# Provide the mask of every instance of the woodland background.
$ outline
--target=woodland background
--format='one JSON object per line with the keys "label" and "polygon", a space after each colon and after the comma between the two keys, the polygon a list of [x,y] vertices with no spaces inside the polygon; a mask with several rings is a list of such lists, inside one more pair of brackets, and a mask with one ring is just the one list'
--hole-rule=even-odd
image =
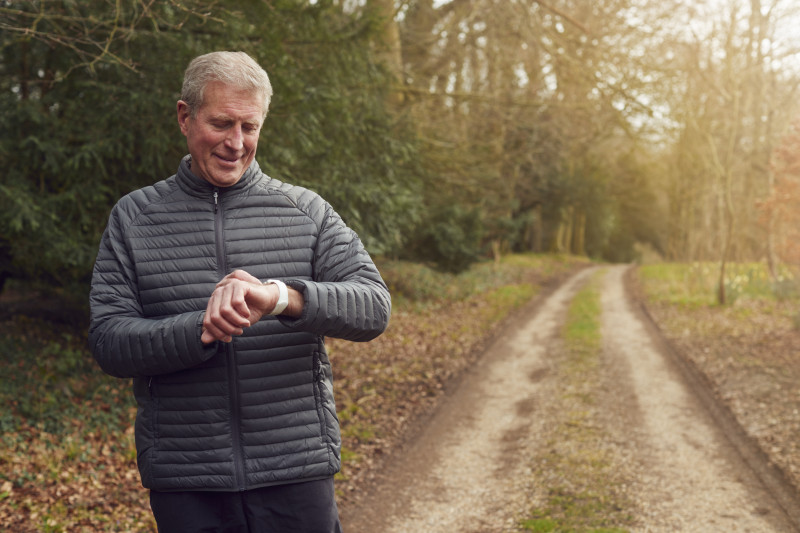
{"label": "woodland background", "polygon": [[250,0],[2,0],[0,10],[0,280],[29,280],[83,295],[110,207],[123,194],[173,174],[186,148],[174,118],[183,70],[193,56],[217,49],[245,50],[270,73],[276,93],[256,157],[267,174],[319,191],[359,233],[373,255],[426,262],[446,271],[459,272],[480,258],[508,252],[566,252],[611,261],[632,261],[645,250],[676,261],[712,260],[724,266],[727,261],[766,260],[770,263],[800,260],[796,236],[800,202],[800,123],[795,121],[800,109],[800,5],[792,0]]}
{"label": "woodland background", "polygon": [[363,238],[393,293],[393,316],[389,331],[367,346],[332,341],[345,468],[336,481],[346,504],[372,463],[402,435],[404,427],[437,396],[509,314],[588,261],[662,260],[662,264],[641,269],[646,294],[665,331],[699,364],[777,464],[800,484],[800,460],[796,354],[800,341],[800,117],[800,4],[791,0],[0,0],[0,376],[0,527],[16,531],[154,531],[145,493],[136,475],[132,420],[135,409],[126,384],[102,374],[85,347],[88,281],[110,207],[124,194],[173,174],[187,147],[174,116],[184,68],[195,55],[218,49],[246,50],[266,68],[276,90],[256,158],[267,174],[319,191]]}

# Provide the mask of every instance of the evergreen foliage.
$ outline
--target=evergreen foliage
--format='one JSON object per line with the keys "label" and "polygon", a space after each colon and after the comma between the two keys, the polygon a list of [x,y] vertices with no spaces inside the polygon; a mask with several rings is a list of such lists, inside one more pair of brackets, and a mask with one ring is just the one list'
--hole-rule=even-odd
{"label": "evergreen foliage", "polygon": [[[16,3],[13,22],[21,29],[35,27],[38,37],[0,25],[3,43],[0,88],[0,162],[5,171],[0,190],[0,276],[39,279],[61,285],[88,279],[108,211],[122,194],[172,175],[187,148],[174,119],[183,70],[193,56],[217,49],[240,49],[252,54],[270,74],[276,93],[262,135],[257,159],[269,175],[319,191],[359,234],[373,253],[389,252],[402,245],[404,229],[412,222],[419,171],[412,133],[402,121],[392,118],[383,106],[388,77],[370,58],[371,21],[355,13],[346,13],[332,2],[305,3],[290,0],[267,2],[237,2],[235,10],[215,9],[213,18],[203,14],[204,1],[146,4],[125,1],[119,11],[105,1]],[[92,55],[102,45],[106,51]]]}

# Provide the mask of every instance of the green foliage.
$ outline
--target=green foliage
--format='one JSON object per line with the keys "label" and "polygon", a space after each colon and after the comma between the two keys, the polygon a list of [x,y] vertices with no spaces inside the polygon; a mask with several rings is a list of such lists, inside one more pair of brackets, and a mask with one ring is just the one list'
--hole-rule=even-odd
{"label": "green foliage", "polygon": [[[4,377],[0,382],[0,402],[7,407],[0,415],[0,430],[7,434],[18,434],[22,439],[30,431],[63,434],[74,430],[76,425],[82,425],[85,430],[96,431],[103,429],[120,430],[128,424],[129,409],[134,405],[127,386],[101,372],[86,349],[83,341],[65,332],[60,337],[44,331],[37,337],[24,336],[0,331],[0,350],[5,355],[0,364],[0,371]],[[27,325],[21,321],[18,326],[21,331],[30,331],[36,324]]]}
{"label": "green foliage", "polygon": [[271,40],[253,50],[272,77],[275,95],[262,135],[259,160],[265,171],[279,179],[308,187],[320,193],[358,233],[370,251],[376,254],[397,251],[404,243],[404,236],[416,221],[419,177],[422,173],[417,155],[413,131],[408,122],[392,116],[385,104],[390,77],[371,57],[370,42],[374,35],[374,21],[357,13],[348,15],[329,1],[303,6],[295,2],[278,2],[273,6],[256,4],[243,13],[246,20],[270,20],[268,35],[262,37],[263,28],[252,28],[253,37]]}
{"label": "green foliage", "polygon": [[[115,61],[82,64],[86,52],[76,51],[76,45],[58,45],[3,31],[0,96],[0,162],[6,171],[0,193],[5,208],[0,213],[0,242],[6,253],[1,266],[19,277],[46,279],[59,285],[86,278],[95,255],[97,243],[111,205],[121,195],[141,185],[164,177],[181,151],[174,129],[174,102],[179,80],[175,80],[176,65],[188,56],[185,45],[181,45],[177,35],[135,26],[141,13],[123,10],[115,24],[132,24],[127,40],[108,43],[116,55],[137,59],[137,71]],[[95,1],[62,6],[54,3],[42,4],[42,19],[37,28],[44,34],[61,35],[65,41],[80,37],[68,33],[81,28],[61,25],[63,17],[85,18],[93,16],[100,21],[111,15],[108,3]],[[83,36],[101,43],[108,34]],[[150,54],[157,49],[171,49],[170,53]]]}
{"label": "green foliage", "polygon": [[[135,1],[118,6],[99,0],[82,3],[44,3],[37,29],[44,36],[57,35],[61,41],[32,39],[3,27],[0,60],[0,163],[6,171],[0,189],[0,280],[9,274],[63,284],[88,278],[108,212],[120,195],[172,175],[187,148],[174,120],[185,65],[197,54],[219,49],[241,49],[253,55],[270,74],[276,94],[263,132],[257,158],[266,172],[281,180],[308,187],[321,193],[359,234],[373,254],[398,250],[416,219],[417,185],[420,170],[412,131],[407,123],[390,115],[384,104],[389,79],[370,56],[370,42],[374,23],[357,12],[346,13],[329,0],[310,4],[296,1],[240,2],[234,11],[199,0],[184,3],[177,12],[171,3],[156,3],[145,10]],[[97,20],[95,26],[63,23],[64,16],[76,21]],[[92,46],[79,40],[95,42],[94,51],[107,46],[108,53],[91,56]],[[21,16],[14,21],[23,29],[32,19]]]}
{"label": "green foliage", "polygon": [[480,211],[476,208],[466,208],[457,204],[450,204],[434,210],[421,222],[409,253],[412,258],[431,263],[443,272],[456,273],[463,272],[478,259],[482,246],[483,225]]}
{"label": "green foliage", "polygon": [[[476,295],[492,291],[499,300],[514,307],[512,300],[532,297],[531,288],[543,277],[554,276],[573,269],[580,259],[573,257],[544,254],[513,254],[504,257],[500,262],[481,261],[474,264],[468,269],[457,274],[449,273],[418,263],[383,259],[378,261],[377,265],[392,294],[393,306],[397,308],[406,305],[441,305],[465,300]],[[508,294],[509,290],[515,294]]]}

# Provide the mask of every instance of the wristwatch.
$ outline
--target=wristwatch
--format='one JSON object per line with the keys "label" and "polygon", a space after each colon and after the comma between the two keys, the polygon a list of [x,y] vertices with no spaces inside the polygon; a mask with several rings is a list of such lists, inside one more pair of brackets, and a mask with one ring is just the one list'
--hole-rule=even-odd
{"label": "wristwatch", "polygon": [[286,308],[289,302],[287,285],[284,282],[276,279],[268,279],[263,285],[274,284],[279,288],[279,296],[274,308],[268,314],[273,316],[281,314]]}

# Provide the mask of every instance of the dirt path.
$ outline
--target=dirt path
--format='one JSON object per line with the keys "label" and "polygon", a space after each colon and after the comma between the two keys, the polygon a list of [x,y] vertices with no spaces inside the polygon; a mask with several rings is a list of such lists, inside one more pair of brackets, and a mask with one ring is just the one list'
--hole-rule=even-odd
{"label": "dirt path", "polygon": [[[376,482],[356,507],[342,509],[342,520],[346,533],[399,532],[492,532],[517,531],[520,518],[525,517],[541,484],[529,459],[544,445],[538,436],[558,421],[559,411],[542,407],[560,390],[551,350],[556,348],[568,304],[584,283],[600,271],[596,268],[584,270],[566,282],[535,309],[530,318],[492,346],[434,414],[414,441],[391,456]],[[628,493],[634,496],[634,521],[637,531],[796,531],[784,512],[761,485],[653,342],[641,321],[626,300],[623,281],[624,266],[602,270],[603,352],[601,374],[603,383],[611,383],[599,400],[605,407],[606,431],[624,452],[633,481]]]}
{"label": "dirt path", "polygon": [[770,497],[753,471],[747,465],[662,352],[656,348],[639,317],[632,310],[625,297],[623,280],[624,268],[616,267],[608,273],[602,297],[605,350],[610,362],[626,375],[623,384],[634,393],[640,423],[631,432],[643,465],[634,491],[638,496],[643,531],[735,531],[750,532],[795,530],[778,504]]}

